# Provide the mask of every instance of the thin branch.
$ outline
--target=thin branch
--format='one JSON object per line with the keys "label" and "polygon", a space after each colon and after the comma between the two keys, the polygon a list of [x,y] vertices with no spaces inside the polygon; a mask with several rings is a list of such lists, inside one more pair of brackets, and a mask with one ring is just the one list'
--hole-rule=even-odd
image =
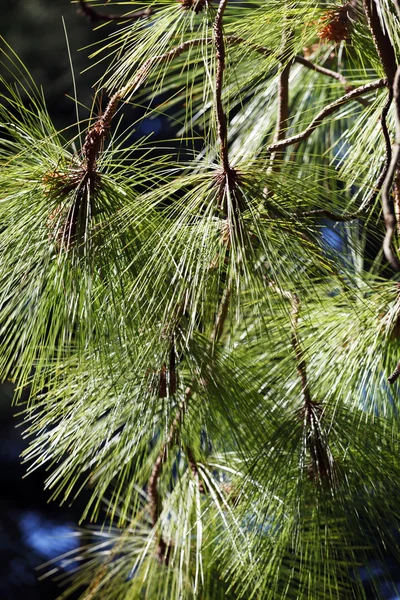
{"label": "thin branch", "polygon": [[[338,81],[345,87],[346,91],[351,91],[352,88],[348,83],[345,77],[340,73],[319,65],[312,62],[300,55],[295,55],[294,61],[304,66],[309,69],[325,75]],[[346,89],[350,87],[351,89]]]}
{"label": "thin branch", "polygon": [[228,155],[227,134],[227,120],[222,101],[223,81],[226,57],[225,50],[225,45],[223,31],[223,16],[228,0],[221,0],[217,12],[214,22],[213,27],[216,50],[216,59],[217,65],[216,69],[215,90],[215,102],[216,112],[217,130],[220,146],[220,154],[223,170],[226,174],[230,172],[230,167]]}
{"label": "thin branch", "polygon": [[[355,89],[353,85],[349,84],[346,78],[340,73],[319,65],[312,62],[300,55],[295,55],[294,61],[300,64],[309,69],[337,80],[344,86],[346,92],[349,92]],[[365,98],[359,97],[355,99],[364,106],[368,107],[370,103]]]}
{"label": "thin branch", "polygon": [[299,334],[299,318],[301,305],[299,295],[287,290],[283,290],[276,284],[271,282],[270,287],[283,297],[290,301],[291,305],[291,342],[296,360],[296,366],[301,385],[303,400],[303,406],[300,412],[304,423],[306,438],[306,443],[310,458],[308,473],[311,478],[322,483],[328,482],[331,487],[335,486],[337,474],[337,468],[323,429],[321,426],[321,421],[323,414],[323,407],[321,403],[312,399],[308,380],[306,359]]}
{"label": "thin branch", "polygon": [[287,54],[290,50],[290,42],[292,41],[293,33],[291,30],[284,42],[284,48],[283,48],[281,65],[283,67],[279,75],[278,86],[278,114],[274,142],[276,142],[285,138],[289,117],[289,81],[290,69],[292,60],[288,60]]}
{"label": "thin branch", "polygon": [[387,79],[381,79],[376,81],[363,85],[355,89],[323,108],[304,131],[287,139],[274,143],[267,148],[268,151],[272,151],[290,146],[308,138],[311,134],[323,121],[326,118],[332,114],[343,105],[351,101],[364,94],[387,86]]}
{"label": "thin branch", "polygon": [[118,92],[111,97],[105,110],[101,116],[89,130],[86,135],[84,143],[82,147],[82,154],[86,163],[86,170],[89,175],[94,172],[96,161],[98,155],[103,141],[110,129],[112,119],[116,111],[122,95]]}
{"label": "thin branch", "polygon": [[306,363],[304,352],[302,348],[298,331],[299,324],[300,304],[300,300],[298,295],[288,290],[283,290],[276,283],[270,282],[269,285],[274,291],[284,298],[290,301],[291,305],[291,341],[297,364],[297,370],[301,381],[303,397],[306,404],[311,402],[311,396],[308,381]]}
{"label": "thin branch", "polygon": [[[192,394],[192,388],[186,388],[184,397],[179,406],[174,419],[170,427],[168,436],[161,448],[153,467],[148,483],[147,491],[148,497],[148,506],[153,527],[157,524],[161,511],[161,503],[158,488],[158,482],[163,470],[164,465],[168,455],[168,451],[174,446],[177,434],[183,422],[184,416],[187,409],[187,404]],[[156,554],[160,562],[168,562],[168,547],[161,534],[158,544]]]}
{"label": "thin branch", "polygon": [[79,8],[77,11],[78,14],[84,16],[93,23],[101,21],[109,22],[112,21],[133,21],[142,19],[147,17],[153,14],[153,11],[151,7],[141,10],[125,15],[108,14],[99,12],[89,6],[85,0],[79,0]]}
{"label": "thin branch", "polygon": [[203,482],[200,480],[200,476],[196,459],[192,450],[189,446],[185,446],[185,451],[187,458],[189,466],[196,481],[198,486],[199,492],[203,494],[206,492]]}
{"label": "thin branch", "polygon": [[392,374],[388,377],[388,381],[390,385],[391,384],[395,383],[400,376],[400,360]]}
{"label": "thin branch", "polygon": [[162,54],[151,57],[145,61],[138,70],[132,80],[125,85],[119,92],[120,96],[124,97],[137,91],[140,86],[143,85],[151,71],[151,68],[156,64],[170,61],[178,57],[187,50],[205,43],[203,38],[194,38],[196,39],[188,40],[166,52]]}
{"label": "thin branch", "polygon": [[383,30],[376,0],[364,0],[363,4],[370,30],[380,59],[386,76],[390,86],[392,86],[395,77],[397,66],[395,52],[389,37],[388,33]]}
{"label": "thin branch", "polygon": [[[176,442],[176,438],[183,421],[189,401],[192,395],[192,389],[190,386],[186,388],[184,397],[179,406],[174,419],[170,427],[168,436],[161,448],[153,467],[148,483],[147,493],[149,498],[148,505],[152,524],[154,528],[158,521],[161,510],[161,503],[158,488],[158,482],[162,473],[164,465],[168,455],[168,451],[173,447]],[[212,342],[218,341],[222,333],[228,312],[230,299],[230,290],[228,286],[224,291],[220,304],[215,325],[210,338]],[[161,535],[158,544],[156,554],[160,562],[167,562],[169,548]],[[193,472],[193,461],[187,448],[189,465]]]}
{"label": "thin branch", "polygon": [[396,218],[391,191],[392,186],[398,167],[400,160],[400,66],[396,73],[393,85],[393,93],[395,104],[395,112],[396,138],[394,146],[392,150],[392,158],[382,188],[382,208],[386,232],[383,243],[383,250],[386,258],[389,263],[396,272],[400,272],[400,262],[398,257],[394,252],[392,244],[396,229]]}
{"label": "thin branch", "polygon": [[168,61],[178,57],[185,51],[190,48],[198,46],[204,41],[200,38],[187,41],[163,54],[152,57],[146,60],[138,70],[132,80],[111,97],[103,114],[88,131],[82,149],[82,153],[86,161],[88,171],[93,171],[95,167],[95,162],[103,141],[110,128],[112,119],[117,109],[120,102],[129,94],[131,94],[138,90],[140,86],[144,84],[150,72],[153,65]]}

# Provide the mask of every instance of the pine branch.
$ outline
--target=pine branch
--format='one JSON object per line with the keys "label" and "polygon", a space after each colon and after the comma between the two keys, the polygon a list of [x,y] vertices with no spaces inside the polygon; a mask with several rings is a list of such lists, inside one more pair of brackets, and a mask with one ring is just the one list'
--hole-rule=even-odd
{"label": "pine branch", "polygon": [[112,119],[116,111],[122,95],[118,92],[111,97],[103,114],[88,131],[82,149],[82,154],[86,163],[86,170],[89,175],[93,173],[95,169],[96,161],[98,155],[103,141],[107,134],[109,133]]}
{"label": "pine branch", "polygon": [[[393,92],[395,107],[396,141],[392,149],[392,158],[382,188],[382,207],[386,233],[383,243],[383,250],[386,258],[389,263],[396,272],[400,272],[400,261],[392,246],[393,238],[395,234],[397,222],[393,203],[393,199],[391,195],[391,190],[395,176],[400,164],[400,66],[396,73],[393,86]],[[388,135],[386,144],[390,144],[390,139]]]}
{"label": "pine branch", "polygon": [[355,89],[338,99],[334,101],[322,109],[312,121],[308,127],[302,132],[284,140],[271,144],[267,149],[268,151],[272,151],[290,146],[291,145],[298,143],[308,138],[319,125],[329,116],[333,114],[342,106],[348,102],[349,102],[364,94],[387,86],[387,79],[381,79],[364,85],[363,85]]}
{"label": "pine branch", "polygon": [[320,403],[312,399],[308,378],[307,369],[307,364],[299,333],[299,320],[301,304],[298,294],[287,290],[283,290],[277,285],[271,282],[270,287],[284,298],[290,301],[291,307],[291,343],[295,357],[298,376],[300,380],[303,400],[303,406],[299,414],[303,417],[306,434],[306,442],[311,461],[309,468],[309,475],[316,481],[323,483],[328,483],[332,488],[335,484],[336,474],[336,466],[330,450],[323,430],[321,426],[321,420],[323,413],[323,407]]}
{"label": "pine branch", "polygon": [[[157,524],[161,511],[162,502],[161,502],[158,490],[158,483],[163,471],[164,465],[168,455],[168,451],[175,445],[177,436],[187,410],[188,404],[193,392],[191,387],[186,387],[184,398],[180,404],[170,428],[168,436],[161,448],[153,467],[148,483],[147,493],[149,499],[148,504],[151,520],[154,528]],[[217,342],[222,334],[228,312],[230,300],[230,290],[227,286],[224,291],[220,304],[215,325],[210,338],[210,342]],[[168,562],[169,553],[168,555],[169,548],[161,535],[157,546],[156,555],[160,562]],[[198,474],[197,469],[197,464],[187,448],[189,465],[193,472]]]}
{"label": "pine branch", "polygon": [[[158,490],[158,482],[160,478],[168,455],[168,451],[174,446],[178,432],[183,422],[184,416],[187,409],[188,402],[192,394],[192,390],[189,386],[185,391],[184,398],[180,404],[170,428],[168,436],[163,445],[154,464],[148,483],[147,491],[148,497],[148,506],[151,520],[153,527],[156,527],[161,511],[162,504]],[[157,558],[162,562],[168,562],[168,547],[162,535],[160,536],[156,552]]]}
{"label": "pine branch", "polygon": [[397,68],[397,63],[394,49],[391,43],[388,33],[383,30],[376,0],[364,0],[363,4],[367,19],[368,24],[372,34],[373,39],[385,73],[389,86],[392,86]]}
{"label": "pine branch", "polygon": [[[314,63],[299,55],[295,55],[294,61],[300,64],[309,69],[337,80],[344,86],[346,92],[349,92],[355,89],[353,85],[349,84],[346,78],[340,73],[319,65]],[[369,107],[369,101],[361,97],[358,97],[355,99],[365,107]]]}
{"label": "pine branch", "polygon": [[111,22],[112,21],[134,21],[142,19],[148,17],[153,14],[153,10],[151,7],[126,15],[119,15],[103,13],[97,11],[87,4],[86,0],[79,0],[80,7],[77,11],[78,14],[83,16],[87,18],[90,22],[95,23],[101,21]]}
{"label": "pine branch", "polygon": [[224,38],[223,31],[223,17],[228,0],[221,0],[217,12],[214,22],[213,27],[216,51],[216,61],[217,65],[216,69],[215,88],[215,100],[216,114],[217,130],[220,146],[220,155],[223,171],[227,175],[231,170],[228,156],[227,133],[227,120],[222,101],[223,82],[226,59]]}
{"label": "pine branch", "polygon": [[186,446],[185,451],[187,458],[189,466],[196,481],[198,486],[199,492],[202,494],[207,493],[203,483],[200,479],[199,469],[193,452],[190,446]]}

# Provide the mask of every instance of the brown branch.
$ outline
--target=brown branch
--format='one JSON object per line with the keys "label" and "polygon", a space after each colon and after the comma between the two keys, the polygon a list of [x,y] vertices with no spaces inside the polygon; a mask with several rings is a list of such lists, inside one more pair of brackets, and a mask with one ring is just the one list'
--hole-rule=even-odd
{"label": "brown branch", "polygon": [[276,283],[270,282],[269,285],[274,291],[284,298],[290,301],[291,305],[291,342],[297,362],[297,369],[301,383],[303,396],[305,403],[311,403],[311,396],[308,381],[306,363],[304,352],[302,348],[298,331],[298,325],[300,310],[300,300],[298,295],[290,291],[281,289]]}
{"label": "brown branch", "polygon": [[[161,503],[158,488],[158,482],[163,470],[164,465],[168,455],[168,451],[174,446],[178,431],[183,422],[184,416],[187,409],[187,404],[192,394],[192,390],[189,386],[185,391],[185,395],[179,406],[174,419],[170,427],[168,436],[161,448],[153,467],[148,483],[147,489],[148,499],[148,505],[151,521],[154,528],[156,526],[161,512]],[[160,562],[168,562],[169,556],[169,547],[161,535],[157,546],[156,555]]]}
{"label": "brown branch", "polygon": [[304,66],[309,69],[337,80],[345,87],[346,91],[351,91],[350,87],[345,77],[340,73],[314,63],[310,61],[304,57],[300,55],[295,55],[294,61]]}
{"label": "brown branch", "polygon": [[[393,87],[393,95],[395,103],[395,112],[396,138],[394,146],[392,150],[392,158],[382,188],[382,208],[386,232],[383,243],[383,250],[386,258],[389,263],[396,272],[400,272],[400,262],[398,257],[394,252],[392,243],[396,230],[396,226],[397,222],[391,194],[392,184],[399,166],[400,160],[400,66],[396,72]],[[387,143],[391,143],[389,137]]]}
{"label": "brown branch", "polygon": [[398,237],[400,234],[400,170],[397,169],[394,177],[393,186],[393,192],[394,210],[396,218],[397,224],[397,231]]}
{"label": "brown branch", "polygon": [[[337,80],[344,86],[346,92],[349,92],[355,89],[353,85],[349,84],[346,78],[340,73],[327,68],[316,64],[308,60],[300,55],[295,55],[294,61],[300,64],[309,69]],[[356,100],[364,106],[368,107],[370,103],[365,99],[361,97],[357,97]]]}
{"label": "brown branch", "polygon": [[112,119],[115,113],[121,99],[121,95],[118,91],[111,98],[103,114],[88,131],[82,148],[82,154],[86,163],[86,170],[89,175],[95,171],[96,160],[98,155],[103,141],[110,129]]}
{"label": "brown branch", "polygon": [[186,446],[185,451],[190,469],[191,469],[193,476],[197,482],[198,488],[200,493],[204,494],[206,491],[203,483],[200,479],[200,476],[196,459],[192,450],[189,446]]}
{"label": "brown branch", "polygon": [[220,146],[220,154],[223,171],[227,174],[231,171],[228,156],[227,133],[227,120],[222,101],[223,81],[226,57],[225,50],[225,45],[223,31],[223,16],[228,0],[221,0],[217,12],[214,22],[213,27],[216,50],[216,60],[217,64],[216,68],[215,91],[215,100],[216,114],[217,130]]}
{"label": "brown branch", "polygon": [[132,81],[118,91],[111,97],[103,114],[88,131],[82,149],[82,154],[86,162],[86,168],[88,172],[93,172],[95,168],[96,159],[99,153],[103,141],[110,129],[112,119],[116,111],[119,104],[127,94],[137,91],[140,86],[143,85],[150,72],[151,68],[154,64],[168,61],[178,57],[185,51],[190,48],[198,46],[204,42],[200,38],[187,41],[163,54],[152,57],[146,60],[138,70],[135,75]]}
{"label": "brown branch", "polygon": [[[400,70],[397,66],[395,51],[389,37],[388,32],[383,30],[376,0],[364,0],[363,4],[370,30],[390,88],[392,89],[395,101],[396,142],[392,152],[392,157],[382,187],[382,207],[384,220],[386,231],[383,243],[383,250],[385,257],[396,273],[400,271],[400,262],[398,257],[393,249],[393,240],[396,230],[397,221],[391,194],[391,190],[398,167],[400,156]],[[387,131],[386,140],[387,147],[390,145],[390,139]],[[398,12],[399,6],[396,0],[395,5]]]}
{"label": "brown branch", "polygon": [[151,7],[141,10],[125,15],[119,15],[102,13],[97,11],[91,7],[87,4],[86,0],[79,0],[79,7],[77,13],[87,18],[90,22],[95,23],[101,21],[109,22],[112,21],[133,21],[148,17],[154,13]]}
{"label": "brown branch", "polygon": [[397,68],[395,52],[391,43],[388,33],[383,30],[376,0],[364,0],[363,4],[369,27],[371,31],[374,42],[386,76],[390,86],[392,86],[395,76]]}
{"label": "brown branch", "polygon": [[299,413],[304,421],[307,448],[310,456],[310,461],[308,472],[310,478],[321,483],[327,483],[332,487],[336,484],[337,468],[326,438],[323,428],[321,426],[321,421],[323,414],[323,407],[321,403],[312,399],[308,380],[306,359],[299,335],[299,330],[300,300],[297,294],[287,290],[283,290],[276,284],[271,282],[270,287],[283,297],[289,300],[291,304],[291,342],[295,356],[297,372],[300,380],[303,399],[303,406]]}
{"label": "brown branch", "polygon": [[278,106],[278,116],[274,142],[285,138],[289,117],[289,85],[290,63],[288,63],[283,68],[279,76]]}
{"label": "brown branch", "polygon": [[272,151],[290,146],[308,138],[311,134],[323,121],[326,118],[332,114],[343,105],[351,101],[364,94],[387,86],[387,79],[381,79],[376,81],[363,85],[351,91],[323,108],[304,131],[291,137],[272,144],[267,149],[268,151]]}
{"label": "brown branch", "polygon": [[[161,448],[153,467],[148,483],[147,493],[150,516],[153,527],[157,524],[161,511],[161,503],[158,488],[158,484],[169,450],[174,446],[178,432],[182,424],[189,400],[193,393],[191,387],[187,387],[185,391],[185,395],[179,406],[174,419],[170,427],[168,436]],[[228,311],[230,299],[230,289],[227,287],[223,293],[219,308],[215,325],[211,337],[211,341],[218,341],[223,330]],[[170,548],[161,535],[157,546],[156,555],[161,562],[168,562]],[[193,456],[190,456],[190,449],[186,448],[189,465],[193,472],[195,472],[193,465]],[[203,489],[199,481],[199,490]]]}
{"label": "brown branch", "polygon": [[388,381],[390,385],[391,384],[395,383],[400,376],[400,360],[392,374],[388,377]]}

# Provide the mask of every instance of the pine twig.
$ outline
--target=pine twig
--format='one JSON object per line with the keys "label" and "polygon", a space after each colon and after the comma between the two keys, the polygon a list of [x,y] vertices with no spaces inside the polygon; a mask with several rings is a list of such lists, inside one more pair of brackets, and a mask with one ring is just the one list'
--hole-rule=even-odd
{"label": "pine twig", "polygon": [[299,334],[299,319],[301,304],[298,294],[287,290],[283,290],[276,284],[271,282],[270,287],[284,298],[290,301],[291,305],[291,342],[296,361],[297,372],[300,380],[303,399],[303,406],[300,413],[304,420],[304,426],[306,429],[306,441],[311,461],[309,472],[313,479],[318,479],[321,483],[328,482],[332,487],[335,485],[336,471],[336,466],[323,431],[321,427],[321,417],[323,413],[323,408],[320,403],[312,399],[307,372],[307,365],[304,351],[301,342]]}
{"label": "pine twig", "polygon": [[116,21],[134,21],[142,19],[148,17],[154,13],[151,7],[131,13],[127,15],[120,15],[103,13],[97,11],[87,4],[86,0],[79,0],[79,8],[77,11],[78,14],[83,16],[93,23],[101,21],[107,22]]}
{"label": "pine twig", "polygon": [[358,87],[323,108],[314,118],[307,128],[300,133],[288,138],[272,144],[267,149],[268,151],[272,151],[290,146],[291,145],[298,143],[308,138],[311,134],[323,121],[326,118],[332,114],[343,105],[351,101],[364,94],[387,86],[387,79],[381,79]]}
{"label": "pine twig", "polygon": [[385,256],[389,263],[396,272],[400,272],[400,262],[398,257],[394,252],[392,244],[396,229],[397,222],[391,194],[391,190],[394,178],[399,167],[400,159],[400,66],[396,72],[393,87],[393,94],[395,105],[396,138],[395,143],[392,149],[392,156],[388,170],[382,188],[382,208],[386,232],[383,243],[383,249]]}
{"label": "pine twig", "polygon": [[400,360],[392,374],[388,377],[388,381],[390,385],[391,384],[395,383],[400,376]]}
{"label": "pine twig", "polygon": [[301,383],[303,398],[306,406],[312,403],[310,390],[308,380],[306,362],[298,331],[298,325],[300,310],[300,301],[299,296],[295,293],[285,292],[286,296],[290,299],[292,308],[291,313],[292,330],[291,337],[291,342],[296,358],[297,370]]}
{"label": "pine twig", "polygon": [[223,31],[223,17],[228,0],[221,0],[217,12],[214,22],[213,27],[216,50],[216,62],[215,93],[215,101],[217,130],[220,146],[220,155],[223,171],[226,175],[231,171],[228,154],[227,135],[227,118],[224,109],[222,100],[223,82],[226,59],[225,45]]}
{"label": "pine twig", "polygon": [[[168,455],[168,451],[172,448],[175,443],[177,433],[182,424],[187,407],[187,404],[192,394],[192,388],[186,388],[184,398],[180,404],[169,430],[169,434],[162,447],[153,466],[151,474],[148,483],[147,491],[148,497],[148,505],[151,521],[154,528],[156,526],[161,512],[161,503],[158,488],[158,482],[163,470],[164,465]],[[168,562],[168,546],[161,534],[157,548],[156,555],[160,562]]]}
{"label": "pine twig", "polygon": [[198,486],[199,492],[203,495],[206,491],[203,483],[200,479],[200,476],[196,459],[192,450],[189,446],[186,446],[185,451],[189,466],[196,481]]}
{"label": "pine twig", "polygon": [[390,101],[394,96],[395,107],[396,141],[392,150],[391,146],[389,134],[386,127],[385,139],[387,151],[391,153],[391,158],[382,187],[382,208],[386,232],[383,243],[383,249],[385,256],[389,263],[396,272],[400,272],[400,262],[392,247],[393,238],[395,234],[396,230],[397,221],[395,209],[391,195],[391,189],[394,180],[398,177],[400,157],[400,66],[394,79],[393,92],[390,90]]}
{"label": "pine twig", "polygon": [[[349,92],[355,89],[353,85],[349,84],[346,78],[340,73],[314,63],[308,60],[300,55],[295,55],[294,61],[300,64],[309,69],[337,80],[342,84],[346,92]],[[367,100],[360,96],[355,99],[365,107],[368,107],[370,103]]]}
{"label": "pine twig", "polygon": [[394,49],[391,43],[388,33],[383,30],[376,0],[363,0],[364,9],[377,52],[381,61],[384,71],[390,87],[392,86],[396,73],[397,67],[397,63]]}

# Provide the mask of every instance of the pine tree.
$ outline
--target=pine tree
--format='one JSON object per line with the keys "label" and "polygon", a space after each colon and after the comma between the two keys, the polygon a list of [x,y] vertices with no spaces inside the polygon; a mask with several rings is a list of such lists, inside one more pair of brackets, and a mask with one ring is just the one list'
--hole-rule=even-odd
{"label": "pine tree", "polygon": [[[59,502],[72,501],[83,488],[91,493],[82,519],[98,523],[79,552],[81,566],[68,581],[63,597],[83,586],[82,599],[340,599],[365,597],[360,569],[373,557],[399,556],[400,423],[399,419],[400,255],[400,3],[396,0],[352,0],[344,4],[320,1],[258,0],[247,3],[219,0],[154,0],[117,3],[113,15],[97,3],[79,2],[80,10],[96,25],[114,21],[92,56],[109,63],[95,89],[106,90],[108,104],[63,132],[54,129],[43,96],[16,55],[3,40],[1,48],[3,71],[1,105],[0,377],[16,382],[16,403],[29,390],[24,408],[30,445],[24,457],[29,469],[48,468],[46,487]],[[148,137],[132,143],[131,105],[146,105],[145,118],[167,113],[177,136],[157,145]]]}

